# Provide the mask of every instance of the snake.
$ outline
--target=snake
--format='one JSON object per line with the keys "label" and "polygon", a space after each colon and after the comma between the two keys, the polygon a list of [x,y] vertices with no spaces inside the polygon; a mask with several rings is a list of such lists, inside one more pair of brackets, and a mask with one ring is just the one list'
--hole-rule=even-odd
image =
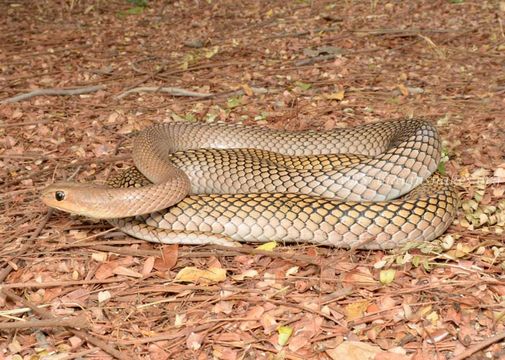
{"label": "snake", "polygon": [[80,215],[107,220],[125,233],[144,240],[161,243],[237,245],[242,242],[259,242],[306,243],[343,248],[370,249],[391,249],[410,243],[431,241],[444,233],[453,221],[459,204],[458,194],[450,180],[435,173],[441,158],[442,143],[437,130],[430,122],[422,119],[399,119],[330,130],[289,131],[225,123],[170,122],[157,124],[142,131],[134,139],[132,157],[136,167],[110,179],[105,185],[62,182],[50,185],[42,191],[41,200],[50,207]]}

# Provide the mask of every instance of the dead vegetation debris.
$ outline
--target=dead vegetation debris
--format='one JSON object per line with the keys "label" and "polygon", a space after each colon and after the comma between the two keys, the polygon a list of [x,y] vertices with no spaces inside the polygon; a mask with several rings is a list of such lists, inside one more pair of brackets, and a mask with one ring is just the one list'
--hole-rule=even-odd
{"label": "dead vegetation debris", "polygon": [[[505,99],[505,36],[503,28],[505,1],[452,0],[391,2],[367,1],[121,1],[78,1],[0,2],[0,60],[0,260],[0,359],[134,358],[157,359],[505,359],[505,246]],[[104,181],[109,174],[130,164],[130,138],[135,132],[157,122],[169,120],[239,122],[287,129],[332,128],[407,116],[421,116],[432,120],[441,132],[448,158],[445,171],[459,183],[463,203],[458,219],[445,236],[430,244],[387,252],[348,251],[303,245],[229,248],[194,246],[158,246],[127,237],[102,223],[49,210],[38,200],[38,190],[57,179]]]}

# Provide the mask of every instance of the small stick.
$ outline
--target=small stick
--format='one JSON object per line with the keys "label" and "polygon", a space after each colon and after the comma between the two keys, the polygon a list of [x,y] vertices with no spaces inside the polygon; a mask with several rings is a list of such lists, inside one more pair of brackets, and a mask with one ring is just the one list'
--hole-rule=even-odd
{"label": "small stick", "polygon": [[24,321],[8,322],[0,323],[0,330],[13,329],[40,328],[55,327],[65,327],[69,326],[74,327],[85,328],[89,327],[89,323],[82,317],[71,317],[73,318],[61,319],[52,319],[38,320]]}
{"label": "small stick", "polygon": [[462,360],[467,358],[472,355],[478,351],[483,349],[491,345],[504,339],[505,337],[505,332],[502,332],[502,333],[495,334],[497,335],[491,337],[472,346],[463,352],[454,356],[451,360]]}
{"label": "small stick", "polygon": [[[59,169],[64,169],[75,166],[80,165],[86,165],[92,163],[101,164],[105,164],[111,162],[119,161],[123,161],[131,159],[131,155],[121,155],[119,156],[113,156],[105,158],[82,159],[74,162],[59,166]],[[7,188],[20,182],[27,179],[31,179],[36,178],[43,174],[47,172],[54,171],[54,169],[49,168],[47,169],[42,169],[32,173],[26,176],[20,177],[9,182],[6,182],[0,186],[0,190],[1,189]]]}
{"label": "small stick", "polygon": [[[29,241],[24,244],[17,252],[21,253],[25,252],[30,246],[35,238],[38,237],[47,223],[53,212],[53,208],[50,208],[45,216],[34,232],[31,235]],[[13,269],[13,268],[9,262],[7,266],[0,271],[0,285],[4,281]],[[13,261],[14,266],[17,266],[17,262]]]}
{"label": "small stick", "polygon": [[[202,98],[212,98],[226,96],[237,96],[245,94],[245,91],[242,89],[234,91],[229,92],[217,93],[214,94],[210,93],[199,93],[186,90],[181,88],[169,87],[138,87],[124,92],[116,96],[116,99],[120,99],[132,93],[137,92],[162,92],[167,93],[173,96],[178,96]],[[276,91],[258,87],[251,87],[252,92],[255,94],[260,94],[273,93]]]}
{"label": "small stick", "polygon": [[77,88],[65,89],[54,88],[42,89],[38,89],[28,93],[22,94],[9,98],[0,101],[0,104],[12,103],[28,99],[37,96],[42,96],[47,95],[51,96],[60,95],[77,95],[95,92],[104,88],[105,88],[105,85],[98,85],[94,86],[90,86]]}
{"label": "small stick", "polygon": [[214,63],[198,65],[183,70],[179,69],[170,71],[163,74],[162,78],[159,74],[155,77],[165,79],[165,76],[175,75],[187,72],[195,71],[212,68],[217,68],[231,66],[238,66],[244,64],[244,62],[238,62],[237,61],[233,62],[215,63]]}
{"label": "small stick", "polygon": [[181,88],[173,87],[138,87],[126,91],[116,96],[116,99],[121,99],[132,93],[143,92],[157,92],[168,93],[169,95],[176,96],[194,97],[201,98],[206,98],[214,95],[210,93],[200,93],[187,90]]}
{"label": "small stick", "polygon": [[[229,92],[217,93],[212,96],[215,97],[219,97],[228,96],[226,97],[233,96],[238,96],[246,94],[244,93],[246,92],[242,89],[241,89]],[[268,89],[260,87],[252,87],[250,88],[253,94],[260,94],[275,93],[279,91],[275,89]]]}
{"label": "small stick", "polygon": [[[71,326],[64,327],[75,335],[91,344],[96,346],[100,348],[105,352],[113,356],[118,359],[123,360],[128,360],[132,358],[131,355],[126,352],[121,352],[116,349],[98,338],[84,331],[79,330],[75,329]],[[20,297],[10,290],[9,290],[2,286],[1,290],[4,294],[13,300],[21,303],[25,306],[30,308],[35,314],[45,319],[55,319],[51,313],[38,307],[30,301]]]}
{"label": "small stick", "polygon": [[419,28],[401,29],[387,28],[385,29],[361,29],[351,30],[351,32],[358,33],[362,33],[374,36],[391,35],[397,37],[401,37],[416,36],[421,33],[449,33],[453,30],[441,29],[417,29]]}
{"label": "small stick", "polygon": [[3,289],[24,288],[43,288],[60,287],[64,287],[84,285],[104,284],[111,283],[120,282],[124,281],[124,277],[114,277],[101,280],[96,279],[92,280],[85,280],[63,281],[50,281],[42,283],[36,282],[25,282],[5,284],[1,285]]}
{"label": "small stick", "polygon": [[93,348],[84,350],[76,353],[70,354],[66,355],[68,356],[60,357],[59,360],[69,360],[77,358],[85,358],[84,355],[88,355],[96,352],[100,349],[96,347]]}
{"label": "small stick", "polygon": [[0,128],[5,128],[16,127],[27,126],[38,125],[48,123],[50,122],[60,120],[58,119],[52,119],[50,120],[44,120],[28,122],[22,122],[7,124],[9,123],[1,124],[0,123]]}

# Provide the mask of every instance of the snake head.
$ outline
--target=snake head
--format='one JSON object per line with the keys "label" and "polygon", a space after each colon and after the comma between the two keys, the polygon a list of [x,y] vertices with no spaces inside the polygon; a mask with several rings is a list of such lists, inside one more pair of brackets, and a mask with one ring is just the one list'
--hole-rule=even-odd
{"label": "snake head", "polygon": [[188,194],[190,185],[188,181],[173,181],[160,184],[151,184],[146,186],[136,187],[119,188],[108,185],[64,182],[52,184],[44,189],[41,194],[41,200],[50,207],[70,213],[98,219],[108,219],[141,215],[164,209],[178,203]]}
{"label": "snake head", "polygon": [[93,200],[93,195],[92,191],[101,185],[95,185],[66,182],[61,182],[59,183],[51,184],[42,190],[40,198],[47,206],[70,213],[92,217],[96,217],[97,204]]}

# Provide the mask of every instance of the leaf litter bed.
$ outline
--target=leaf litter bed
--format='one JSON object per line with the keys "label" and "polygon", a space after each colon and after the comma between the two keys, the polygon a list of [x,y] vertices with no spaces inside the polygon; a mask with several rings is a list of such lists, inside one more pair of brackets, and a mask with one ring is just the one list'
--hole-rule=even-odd
{"label": "leaf litter bed", "polygon": [[[0,357],[8,359],[138,358],[159,359],[503,359],[505,331],[504,228],[505,196],[505,36],[504,31],[505,3],[501,1],[226,1],[65,1],[27,2],[10,0],[0,4],[0,38],[0,230],[1,236]],[[103,181],[110,175],[130,165],[131,139],[135,132],[157,122],[173,120],[240,122],[294,130],[341,127],[414,115],[427,118],[439,127],[448,157],[444,170],[458,182],[462,203],[458,218],[445,235],[433,243],[386,252],[333,249],[300,244],[262,248],[250,243],[234,250],[213,246],[162,246],[133,239],[112,229],[105,223],[49,210],[37,199],[40,189],[56,180]]]}

